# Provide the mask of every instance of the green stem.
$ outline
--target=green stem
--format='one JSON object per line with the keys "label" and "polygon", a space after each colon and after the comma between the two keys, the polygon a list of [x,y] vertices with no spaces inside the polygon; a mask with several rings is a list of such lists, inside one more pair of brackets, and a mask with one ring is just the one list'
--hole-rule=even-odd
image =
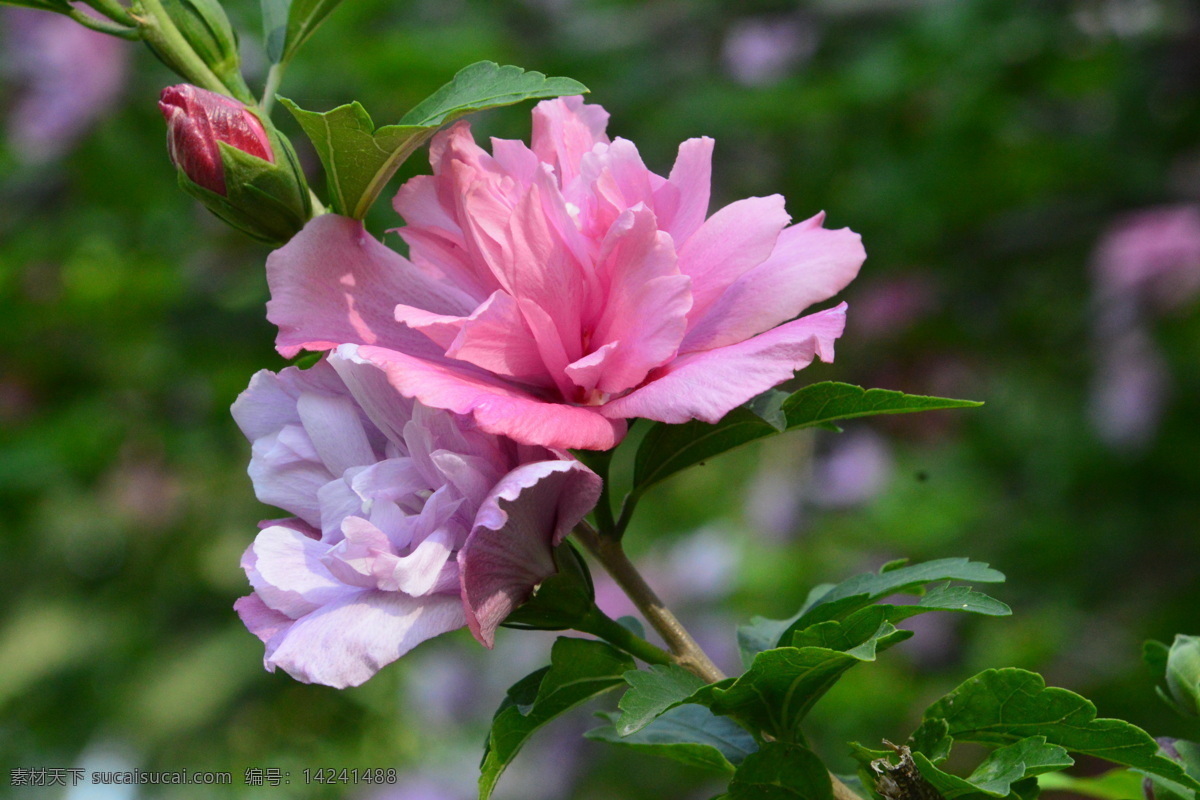
{"label": "green stem", "polygon": [[578,631],[594,635],[602,639],[649,664],[663,665],[675,663],[675,659],[667,652],[636,635],[619,623],[606,615],[597,608],[593,606],[586,619],[575,627]]}
{"label": "green stem", "polygon": [[124,27],[105,20],[98,19],[73,8],[68,15],[77,22],[89,29],[132,41],[136,41],[142,37],[138,29]]}
{"label": "green stem", "polygon": [[286,64],[282,62],[273,64],[269,69],[261,98],[259,102],[259,106],[264,116],[269,116],[273,105],[277,91],[281,83]]}
{"label": "green stem", "polygon": [[104,15],[108,18],[124,26],[131,27],[135,27],[137,22],[125,7],[116,0],[84,0],[87,4]]}
{"label": "green stem", "polygon": [[675,662],[710,683],[725,679],[725,675],[703,651],[679,621],[665,606],[625,554],[619,541],[613,537],[600,535],[589,523],[582,522],[574,528],[574,536],[605,568],[668,645]]}
{"label": "green stem", "polygon": [[186,79],[202,88],[223,94],[230,95],[230,90],[225,84],[194,51],[170,18],[159,0],[140,0],[143,9],[147,12],[148,16],[140,18],[143,37],[154,44],[159,50],[170,55],[177,63],[179,73]]}

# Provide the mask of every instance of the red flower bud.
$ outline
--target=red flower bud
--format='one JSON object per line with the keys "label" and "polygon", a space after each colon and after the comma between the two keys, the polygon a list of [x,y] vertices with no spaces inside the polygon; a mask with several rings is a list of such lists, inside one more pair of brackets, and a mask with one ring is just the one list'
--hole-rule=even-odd
{"label": "red flower bud", "polygon": [[227,194],[223,165],[218,146],[219,141],[271,163],[276,163],[269,139],[260,120],[241,103],[231,98],[187,84],[168,87],[162,91],[159,106],[168,124],[168,148],[172,161],[194,183],[222,196]]}

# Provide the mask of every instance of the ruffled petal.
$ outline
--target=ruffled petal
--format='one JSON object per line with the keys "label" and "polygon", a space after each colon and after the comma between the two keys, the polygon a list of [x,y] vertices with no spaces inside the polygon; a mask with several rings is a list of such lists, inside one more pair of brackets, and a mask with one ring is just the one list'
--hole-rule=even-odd
{"label": "ruffled petal", "polygon": [[544,401],[516,387],[477,373],[460,371],[456,367],[432,362],[383,348],[347,345],[337,351],[344,357],[355,356],[376,365],[385,371],[393,387],[403,395],[416,398],[426,405],[472,416],[484,432],[508,436],[520,442],[554,448],[611,449],[624,435],[627,427],[622,420],[606,419],[597,409]]}
{"label": "ruffled petal", "polygon": [[479,509],[474,529],[458,556],[461,573],[463,602],[467,612],[467,624],[474,636],[487,647],[493,646],[495,630],[514,608],[526,599],[536,585],[555,572],[552,550],[591,509],[599,499],[601,479],[577,461],[547,461],[523,465],[504,477]]}
{"label": "ruffled petal", "polygon": [[866,257],[859,235],[847,229],[828,230],[821,227],[824,213],[782,231],[774,251],[769,258],[743,275],[730,285],[688,332],[680,349],[684,353],[721,347],[743,341],[797,316],[810,306],[834,296],[853,280]]}
{"label": "ruffled petal", "polygon": [[622,418],[641,417],[675,424],[695,418],[714,424],[734,408],[791,377],[795,371],[804,368],[816,357],[828,362],[833,360],[834,342],[845,328],[845,303],[837,307],[806,316],[738,344],[679,357],[641,388],[599,407],[605,415]]}
{"label": "ruffled petal", "polygon": [[432,595],[416,598],[393,592],[363,590],[350,593],[297,621],[288,629],[267,659],[268,667],[281,667],[297,680],[340,688],[360,685],[381,669],[427,639],[463,626],[465,619],[461,598],[451,594]]}
{"label": "ruffled petal", "polygon": [[347,591],[347,587],[335,579],[320,560],[329,547],[293,529],[276,526],[265,529],[258,534],[252,546],[254,557],[253,567],[247,570],[252,587],[266,605],[277,611],[295,619],[339,598]]}
{"label": "ruffled petal", "polygon": [[460,314],[469,312],[469,299],[451,286],[433,281],[398,254],[368,235],[359,221],[327,213],[312,220],[288,244],[272,253],[267,260],[267,277],[272,299],[267,303],[268,319],[279,327],[275,346],[287,358],[303,350],[326,350],[348,341],[407,349],[413,352],[437,353],[435,346],[420,334],[394,321],[394,308],[399,302],[441,313]]}
{"label": "ruffled petal", "polygon": [[679,249],[680,271],[692,277],[692,292],[694,300],[690,316],[693,321],[699,319],[713,302],[739,277],[768,258],[774,249],[780,233],[789,221],[781,195],[751,197],[729,204],[712,215]]}

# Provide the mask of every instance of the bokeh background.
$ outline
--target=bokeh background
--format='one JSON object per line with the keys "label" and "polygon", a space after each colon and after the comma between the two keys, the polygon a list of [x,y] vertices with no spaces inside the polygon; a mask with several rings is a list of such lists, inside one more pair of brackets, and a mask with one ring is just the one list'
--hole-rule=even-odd
{"label": "bokeh background", "polygon": [[[394,120],[464,65],[484,58],[580,79],[612,114],[609,133],[635,140],[649,166],[665,174],[682,139],[705,134],[717,139],[714,204],[781,191],[797,220],[825,208],[829,225],[861,232],[870,258],[847,293],[851,317],[835,364],[810,367],[799,381],[831,380],[985,400],[985,408],[847,424],[843,434],[791,435],[736,452],[671,480],[644,503],[629,543],[647,573],[727,668],[734,668],[733,625],[753,614],[789,616],[814,583],[841,579],[898,557],[971,556],[1010,576],[995,592],[1015,609],[1012,619],[919,618],[919,636],[849,676],[813,714],[813,745],[846,771],[845,741],[902,740],[926,705],[983,667],[1033,668],[1158,735],[1194,735],[1157,700],[1139,653],[1143,640],[1200,630],[1200,11],[1182,0],[826,0],[802,3],[718,0],[354,0],[341,6],[291,67],[281,91],[308,109],[360,99],[380,123]],[[230,609],[247,587],[237,561],[264,516],[244,472],[249,453],[227,410],[254,370],[281,367],[265,317],[264,248],[227,229],[176,187],[155,99],[173,77],[140,46],[86,32],[64,18],[5,8],[0,28],[0,796],[84,798],[183,797],[334,797],[454,800],[470,797],[487,721],[510,682],[543,664],[551,637],[506,630],[495,653],[485,653],[463,631],[428,643],[357,690],[334,691],[261,670],[261,646]],[[501,798],[710,798],[716,777],[580,740],[592,708],[543,730],[501,783]],[[231,771],[234,788],[14,789],[7,784],[13,767]],[[303,786],[303,769],[396,767],[401,783],[392,788]],[[254,86],[265,71],[256,2],[229,0]],[[477,116],[477,136],[528,137],[528,105]],[[290,772],[288,786],[243,787],[248,768]],[[368,220],[378,236],[398,223],[383,201]],[[316,186],[322,188],[312,149],[295,137]],[[624,614],[618,592],[601,584],[602,603]],[[401,174],[426,170],[422,153]]]}

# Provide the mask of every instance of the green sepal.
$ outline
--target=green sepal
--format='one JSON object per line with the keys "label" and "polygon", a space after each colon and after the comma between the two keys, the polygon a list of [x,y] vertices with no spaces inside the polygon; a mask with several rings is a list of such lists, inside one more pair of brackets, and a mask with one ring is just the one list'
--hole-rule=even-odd
{"label": "green sepal", "polygon": [[[166,14],[199,59],[220,79],[231,95],[245,103],[252,104],[255,99],[241,76],[237,36],[221,4],[215,0],[160,0]],[[160,42],[158,36],[148,35],[146,41],[153,53],[167,66],[191,82],[198,82],[195,76],[190,75],[186,64],[176,60],[172,48]]]}
{"label": "green sepal", "polygon": [[310,195],[296,156],[289,142],[264,120],[264,128],[267,132],[276,161],[272,163],[222,142],[218,142],[227,194],[223,196],[193,183],[181,169],[178,173],[180,186],[199,200],[219,218],[257,240],[272,244],[284,244],[307,223],[313,213]]}
{"label": "green sepal", "polygon": [[582,556],[568,540],[555,548],[553,555],[558,571],[540,583],[531,597],[508,616],[501,625],[509,628],[539,630],[557,630],[582,629],[594,607],[594,587],[588,567]]}
{"label": "green sepal", "polygon": [[1200,636],[1191,636],[1179,634],[1175,639],[1167,655],[1165,675],[1168,690],[1177,710],[1184,715],[1194,717],[1200,716]]}

